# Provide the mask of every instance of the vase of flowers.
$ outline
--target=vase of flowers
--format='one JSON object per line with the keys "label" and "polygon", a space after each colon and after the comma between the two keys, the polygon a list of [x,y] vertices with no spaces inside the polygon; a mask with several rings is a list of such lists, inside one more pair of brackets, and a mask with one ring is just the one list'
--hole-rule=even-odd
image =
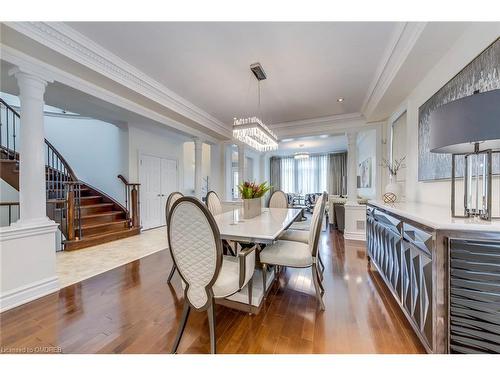
{"label": "vase of flowers", "polygon": [[403,156],[402,158],[391,161],[383,159],[382,166],[388,169],[389,175],[389,183],[385,187],[383,198],[385,203],[393,203],[399,200],[401,196],[402,191],[402,187],[397,181],[397,174],[400,168],[404,166],[403,162],[407,156]]}
{"label": "vase of flowers", "polygon": [[262,206],[261,199],[264,194],[269,191],[271,187],[265,182],[258,184],[254,182],[246,181],[239,185],[238,188],[241,197],[243,201],[243,215],[244,219],[249,219],[257,216],[261,214],[261,208]]}

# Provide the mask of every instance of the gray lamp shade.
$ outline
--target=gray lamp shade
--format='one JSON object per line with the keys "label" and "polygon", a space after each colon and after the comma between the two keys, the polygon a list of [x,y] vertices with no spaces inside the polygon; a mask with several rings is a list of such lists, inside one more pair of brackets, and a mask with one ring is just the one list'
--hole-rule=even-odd
{"label": "gray lamp shade", "polygon": [[492,150],[500,149],[500,90],[492,90],[492,91],[476,94],[453,101],[438,108],[430,114],[430,150],[434,153],[468,153],[474,151],[474,143],[479,142],[480,150],[494,149]]}

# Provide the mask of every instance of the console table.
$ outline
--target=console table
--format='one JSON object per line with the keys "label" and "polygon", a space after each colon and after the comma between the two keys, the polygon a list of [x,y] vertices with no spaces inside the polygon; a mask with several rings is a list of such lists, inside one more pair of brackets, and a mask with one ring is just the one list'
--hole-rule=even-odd
{"label": "console table", "polygon": [[428,353],[500,353],[500,221],[487,222],[474,219],[452,219],[449,208],[413,203],[386,204],[379,201],[369,201],[367,207],[367,251],[368,261],[379,273]]}

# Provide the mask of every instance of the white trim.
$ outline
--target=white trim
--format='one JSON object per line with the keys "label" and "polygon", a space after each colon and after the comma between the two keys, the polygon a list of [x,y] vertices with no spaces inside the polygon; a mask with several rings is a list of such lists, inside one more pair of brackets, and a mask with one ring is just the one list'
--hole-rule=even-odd
{"label": "white trim", "polygon": [[152,100],[218,133],[223,134],[230,130],[225,124],[180,96],[109,51],[62,22],[6,22],[7,26],[79,63]]}
{"label": "white trim", "polygon": [[368,119],[386,92],[403,65],[411,51],[415,45],[427,24],[426,22],[409,22],[399,24],[399,27],[395,30],[393,38],[385,54],[372,82],[362,105],[361,111]]}
{"label": "white trim", "polygon": [[47,219],[46,223],[41,224],[23,225],[22,221],[17,224],[15,223],[7,227],[0,227],[0,243],[20,238],[24,238],[33,236],[56,233],[59,225],[51,220]]}
{"label": "white trim", "polygon": [[347,240],[353,240],[362,241],[366,242],[366,233],[364,232],[352,232],[344,231],[344,239]]}
{"label": "white trim", "polygon": [[58,279],[57,277],[51,277],[46,279],[30,284],[21,287],[7,292],[0,296],[0,312],[5,311],[24,304],[47,295],[57,292],[60,289]]}

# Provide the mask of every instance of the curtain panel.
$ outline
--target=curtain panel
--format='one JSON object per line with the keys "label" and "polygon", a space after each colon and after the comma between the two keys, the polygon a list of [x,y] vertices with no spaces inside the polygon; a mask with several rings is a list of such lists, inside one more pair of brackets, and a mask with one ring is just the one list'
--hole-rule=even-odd
{"label": "curtain panel", "polygon": [[328,163],[328,192],[333,195],[346,195],[347,161],[347,151],[342,153],[335,153],[329,154]]}
{"label": "curtain panel", "polygon": [[272,187],[271,191],[271,195],[274,191],[279,190],[281,190],[281,158],[274,156],[270,158],[270,180],[269,182]]}

